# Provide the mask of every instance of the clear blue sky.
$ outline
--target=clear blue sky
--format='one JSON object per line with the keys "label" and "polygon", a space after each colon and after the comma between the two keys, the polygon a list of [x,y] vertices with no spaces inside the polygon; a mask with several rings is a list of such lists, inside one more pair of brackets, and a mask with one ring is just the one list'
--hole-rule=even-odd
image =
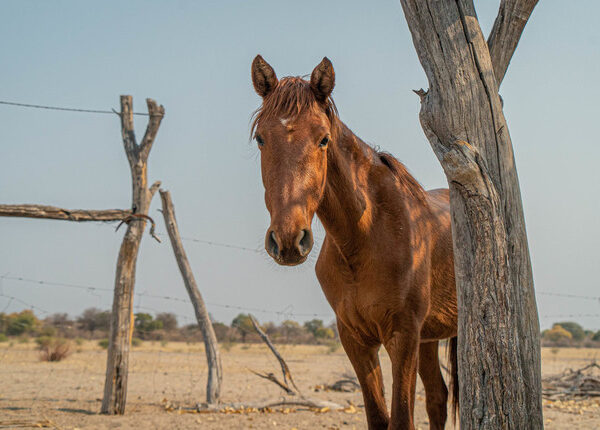
{"label": "clear blue sky", "polygon": [[[119,94],[132,94],[137,111],[145,111],[145,97],[152,97],[165,106],[166,115],[149,159],[149,181],[160,179],[172,193],[182,235],[254,248],[261,247],[269,219],[264,206],[257,151],[248,138],[250,113],[261,103],[250,82],[250,62],[260,52],[275,68],[279,76],[308,74],[324,55],[333,60],[337,82],[334,97],[343,120],[363,139],[395,154],[427,188],[446,186],[445,178],[418,123],[419,100],[410,90],[427,86],[398,1],[306,1],[302,3],[277,1],[103,1],[1,1],[0,6],[0,100],[96,109],[118,108]],[[596,127],[599,114],[600,36],[597,27],[600,3],[590,0],[574,2],[542,0],[535,10],[501,88],[519,170],[536,285],[538,291],[600,296],[598,276],[600,149]],[[69,208],[127,208],[130,203],[130,181],[117,116],[57,112],[0,106],[0,203],[46,203]],[[317,313],[329,322],[333,316],[314,275],[315,248],[311,262],[297,268],[280,268],[263,254],[185,242],[201,290],[215,319],[229,323],[239,311],[213,305],[224,304],[304,314]],[[116,259],[123,232],[105,225],[4,218],[0,220],[0,274],[105,288],[113,286]],[[5,279],[0,291],[46,310],[76,315],[89,306],[110,309],[112,294],[38,285]],[[187,298],[169,243],[158,244],[146,235],[139,256],[137,292]],[[537,296],[543,328],[555,320],[575,319],[588,328],[600,329],[600,317],[563,318],[552,315],[600,314],[600,301]],[[193,316],[190,304],[141,297],[136,306]],[[499,2],[476,1],[484,33],[490,30]],[[19,311],[26,305],[0,296],[0,310]],[[256,312],[260,320],[282,321],[282,315]],[[150,212],[164,232],[156,198]],[[145,118],[136,118],[138,137],[144,132]],[[315,226],[318,245],[324,234],[322,227]]]}

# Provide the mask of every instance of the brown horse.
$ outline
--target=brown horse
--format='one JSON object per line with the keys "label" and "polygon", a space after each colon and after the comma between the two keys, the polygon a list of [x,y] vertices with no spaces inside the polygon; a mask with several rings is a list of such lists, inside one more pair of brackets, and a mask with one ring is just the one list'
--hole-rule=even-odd
{"label": "brown horse", "polygon": [[[438,356],[438,340],[450,338],[450,366],[455,412],[458,401],[456,356],[457,309],[449,209],[448,190],[425,191],[400,162],[388,154],[376,151],[351,132],[341,121],[331,97],[335,76],[331,62],[326,58],[315,68],[309,81],[296,77],[287,77],[279,81],[273,69],[258,55],[252,63],[252,79],[255,90],[264,100],[256,113],[252,129],[261,154],[261,166],[266,206],[271,216],[271,223],[266,235],[265,247],[270,256],[280,265],[296,265],[305,261],[313,245],[311,226],[315,212],[323,224],[326,234],[316,266],[316,274],[327,299],[335,312],[341,341],[361,383],[369,428],[412,429],[416,378],[418,371],[426,390],[426,404],[431,429],[443,429],[446,421],[448,391],[441,372]],[[393,392],[390,419],[385,402],[378,352],[382,343],[390,356],[393,375]]]}

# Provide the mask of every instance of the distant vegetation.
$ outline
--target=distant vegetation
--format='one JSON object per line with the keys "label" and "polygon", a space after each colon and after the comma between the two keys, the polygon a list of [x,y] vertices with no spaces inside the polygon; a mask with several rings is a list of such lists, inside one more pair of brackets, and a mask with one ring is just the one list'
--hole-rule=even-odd
{"label": "distant vegetation", "polygon": [[[54,314],[44,319],[39,319],[30,309],[10,314],[0,313],[0,342],[11,340],[26,341],[30,338],[37,338],[41,349],[48,350],[52,347],[60,345],[59,349],[65,348],[63,340],[72,339],[80,346],[83,339],[97,340],[100,347],[108,348],[108,333],[110,325],[110,311],[88,308],[77,318],[71,318],[68,314],[62,313]],[[175,341],[198,342],[202,341],[202,336],[197,324],[191,324],[180,326],[176,316],[171,313],[159,313],[154,316],[148,313],[136,313],[135,317],[134,330],[135,347],[143,341]],[[278,324],[267,322],[261,325],[273,342],[292,344],[322,344],[330,346],[338,343],[336,324],[325,325],[321,319],[313,319],[302,324],[291,320],[286,320]],[[218,341],[229,344],[238,342],[247,343],[257,343],[261,342],[252,325],[249,315],[242,313],[235,317],[230,325],[220,322],[212,322]],[[44,345],[43,349],[40,343],[43,339]]]}
{"label": "distant vegetation", "polygon": [[[98,341],[98,345],[104,348],[108,347],[108,334],[110,323],[110,311],[90,308],[74,319],[63,313],[55,314],[40,320],[30,309],[10,314],[0,313],[0,342],[26,342],[31,338],[36,338],[42,355],[47,355],[50,361],[53,357],[52,352],[57,349],[66,356],[70,354],[71,339],[79,346],[83,339]],[[148,313],[136,313],[135,317],[134,330],[134,346],[140,345],[142,341],[159,341],[163,344],[170,341],[201,342],[202,336],[197,324],[191,324],[180,326],[176,316],[171,313],[159,313],[154,316]],[[332,347],[340,344],[335,323],[325,325],[321,319],[314,319],[301,324],[292,320],[286,320],[280,323],[268,322],[260,325],[273,342],[288,344],[322,344]],[[554,347],[600,347],[600,331],[585,330],[579,323],[569,321],[555,323],[552,328],[542,332],[542,345]],[[213,322],[214,329],[219,342],[228,345],[235,343],[261,343],[260,339],[253,327],[248,314],[241,313],[232,320],[230,325],[220,322]],[[39,343],[43,341],[44,347]]]}
{"label": "distant vegetation", "polygon": [[563,346],[586,347],[600,347],[600,330],[595,332],[591,330],[586,330],[576,322],[568,321],[555,323],[552,328],[542,332],[542,345],[559,347]]}

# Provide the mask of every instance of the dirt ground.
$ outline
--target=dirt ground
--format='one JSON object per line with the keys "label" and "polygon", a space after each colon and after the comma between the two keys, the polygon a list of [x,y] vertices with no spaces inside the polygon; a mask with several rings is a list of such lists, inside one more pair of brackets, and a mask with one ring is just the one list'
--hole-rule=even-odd
{"label": "dirt ground", "polygon": [[[131,354],[127,410],[125,416],[109,416],[99,415],[104,379],[106,352],[93,341],[74,347],[74,353],[63,361],[55,363],[40,362],[34,343],[6,343],[0,343],[0,428],[123,429],[365,429],[366,421],[360,392],[346,393],[315,391],[315,386],[333,382],[352,370],[349,362],[341,349],[334,351],[324,346],[280,346],[280,351],[288,363],[298,386],[305,395],[349,406],[345,411],[277,410],[269,412],[197,414],[189,412],[194,405],[205,398],[206,364],[203,349],[199,344],[145,342]],[[223,402],[251,402],[281,398],[281,391],[273,384],[252,374],[249,370],[278,372],[278,364],[265,345],[233,345],[222,349],[224,371]],[[600,429],[600,401],[554,402],[544,400],[546,429]],[[543,375],[555,374],[566,368],[578,368],[600,357],[600,349],[548,349],[543,350]],[[428,429],[423,388],[418,382],[415,414],[417,428]],[[386,353],[381,353],[386,386],[391,387],[390,363]]]}

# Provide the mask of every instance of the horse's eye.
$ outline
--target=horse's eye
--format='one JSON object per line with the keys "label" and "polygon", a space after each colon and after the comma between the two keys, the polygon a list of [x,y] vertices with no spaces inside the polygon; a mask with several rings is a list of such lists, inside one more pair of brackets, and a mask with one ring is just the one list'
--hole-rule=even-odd
{"label": "horse's eye", "polygon": [[264,145],[264,141],[260,135],[256,135],[255,138],[256,141],[259,146],[263,146]]}
{"label": "horse's eye", "polygon": [[329,142],[329,138],[327,137],[325,137],[320,141],[319,146],[320,147],[326,147]]}

